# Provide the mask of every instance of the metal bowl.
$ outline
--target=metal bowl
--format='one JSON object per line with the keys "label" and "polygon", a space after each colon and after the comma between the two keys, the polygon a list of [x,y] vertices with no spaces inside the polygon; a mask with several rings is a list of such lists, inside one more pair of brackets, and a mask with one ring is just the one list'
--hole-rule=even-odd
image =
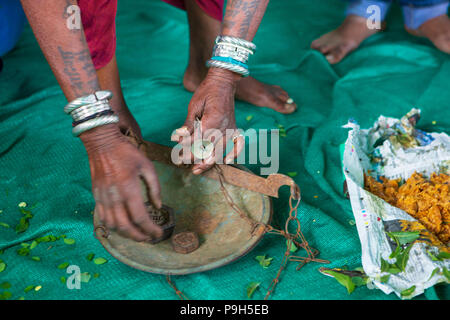
{"label": "metal bowl", "polygon": [[[185,231],[195,231],[199,237],[200,243],[199,248],[190,254],[181,254],[174,251],[169,239],[154,245],[147,243],[139,243],[121,236],[113,231],[106,237],[102,236],[103,227],[99,223],[98,214],[94,212],[94,226],[99,240],[108,252],[118,260],[134,268],[147,272],[170,275],[182,275],[206,271],[223,266],[242,257],[255,247],[264,234],[263,228],[258,229],[252,234],[251,225],[236,214],[227,202],[221,189],[218,181],[201,176],[193,175],[190,170],[169,165],[154,161],[155,166],[162,189],[161,196],[164,204],[174,209],[176,224],[174,234]],[[269,225],[272,215],[272,203],[270,197],[259,193],[228,184],[224,184],[235,203],[254,220]]]}

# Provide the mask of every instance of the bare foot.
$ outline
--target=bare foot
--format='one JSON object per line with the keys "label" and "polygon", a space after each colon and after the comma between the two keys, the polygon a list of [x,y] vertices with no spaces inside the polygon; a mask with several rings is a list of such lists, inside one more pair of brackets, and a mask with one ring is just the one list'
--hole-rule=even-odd
{"label": "bare foot", "polygon": [[[236,91],[236,98],[259,107],[267,107],[284,114],[289,114],[294,112],[297,108],[297,106],[289,96],[287,92],[277,85],[269,85],[261,82],[251,77],[245,77],[247,78],[242,78],[238,84]],[[191,92],[194,92],[206,75],[207,69],[202,67],[194,67],[188,66],[184,76],[183,82],[185,89]]]}
{"label": "bare foot", "polygon": [[449,17],[445,14],[429,20],[421,25],[418,29],[415,30],[406,28],[408,32],[416,36],[428,38],[438,49],[450,55],[450,21]]}
{"label": "bare foot", "polygon": [[349,15],[337,29],[330,32],[313,41],[311,44],[311,48],[319,51],[326,57],[330,64],[335,64],[339,62],[352,51],[359,47],[362,41],[381,30],[375,29],[369,29],[367,26],[367,20],[366,18],[354,15]]}

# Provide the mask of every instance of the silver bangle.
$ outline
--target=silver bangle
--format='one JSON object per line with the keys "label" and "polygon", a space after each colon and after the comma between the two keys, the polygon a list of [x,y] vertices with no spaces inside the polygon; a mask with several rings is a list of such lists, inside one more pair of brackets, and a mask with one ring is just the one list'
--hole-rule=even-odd
{"label": "silver bangle", "polygon": [[218,36],[216,39],[216,44],[220,42],[223,42],[237,45],[252,50],[250,51],[254,51],[256,50],[256,46],[255,44],[251,42],[240,38],[228,36]]}
{"label": "silver bangle", "polygon": [[85,132],[100,126],[117,123],[119,122],[119,117],[116,115],[110,115],[108,116],[104,116],[88,120],[76,126],[72,129],[72,134],[76,137]]}
{"label": "silver bangle", "polygon": [[241,62],[245,64],[247,64],[247,63],[249,59],[249,53],[234,47],[231,45],[230,47],[223,45],[218,44],[214,47],[213,56],[218,57],[228,57],[236,60]]}
{"label": "silver bangle", "polygon": [[208,68],[209,67],[214,67],[224,69],[240,74],[245,77],[249,75],[250,74],[249,70],[245,68],[238,65],[231,64],[231,63],[214,60],[208,60],[206,64]]}
{"label": "silver bangle", "polygon": [[112,110],[107,100],[102,100],[104,101],[99,101],[93,104],[88,105],[80,107],[70,113],[74,122],[82,121],[82,120],[91,116],[98,113],[105,111],[112,111]]}
{"label": "silver bangle", "polygon": [[64,113],[69,114],[75,110],[83,106],[95,103],[102,100],[107,100],[111,99],[113,95],[111,91],[98,91],[93,94],[75,99],[64,107]]}

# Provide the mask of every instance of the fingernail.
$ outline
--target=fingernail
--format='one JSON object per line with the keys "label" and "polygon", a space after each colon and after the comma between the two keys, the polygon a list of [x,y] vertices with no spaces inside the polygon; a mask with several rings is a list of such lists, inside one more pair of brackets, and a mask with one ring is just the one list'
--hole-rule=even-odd
{"label": "fingernail", "polygon": [[326,55],[325,57],[328,62],[332,62],[334,58],[333,55],[329,54],[330,55]]}
{"label": "fingernail", "polygon": [[288,104],[293,104],[294,102],[295,101],[291,98],[290,98],[285,102]]}
{"label": "fingernail", "polygon": [[176,129],[176,132],[182,135],[190,134],[189,133],[189,132],[186,126],[183,126],[183,127]]}
{"label": "fingernail", "polygon": [[226,160],[226,164],[228,164],[228,165],[233,163],[234,161],[234,159],[230,158]]}
{"label": "fingernail", "polygon": [[192,173],[196,174],[200,174],[201,173],[201,169],[196,169],[192,171],[194,172]]}

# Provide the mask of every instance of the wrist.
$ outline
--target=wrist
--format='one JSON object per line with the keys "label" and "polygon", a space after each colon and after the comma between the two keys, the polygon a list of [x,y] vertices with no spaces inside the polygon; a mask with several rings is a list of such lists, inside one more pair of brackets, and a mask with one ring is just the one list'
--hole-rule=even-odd
{"label": "wrist", "polygon": [[122,141],[123,137],[117,124],[107,124],[109,125],[100,126],[82,133],[79,137],[83,143],[85,147],[88,152],[93,151],[97,151],[108,148],[116,143]]}
{"label": "wrist", "polygon": [[236,73],[229,70],[219,68],[211,67],[208,71],[207,78],[214,78],[219,79],[228,83],[235,85],[239,82],[242,77],[241,75]]}

